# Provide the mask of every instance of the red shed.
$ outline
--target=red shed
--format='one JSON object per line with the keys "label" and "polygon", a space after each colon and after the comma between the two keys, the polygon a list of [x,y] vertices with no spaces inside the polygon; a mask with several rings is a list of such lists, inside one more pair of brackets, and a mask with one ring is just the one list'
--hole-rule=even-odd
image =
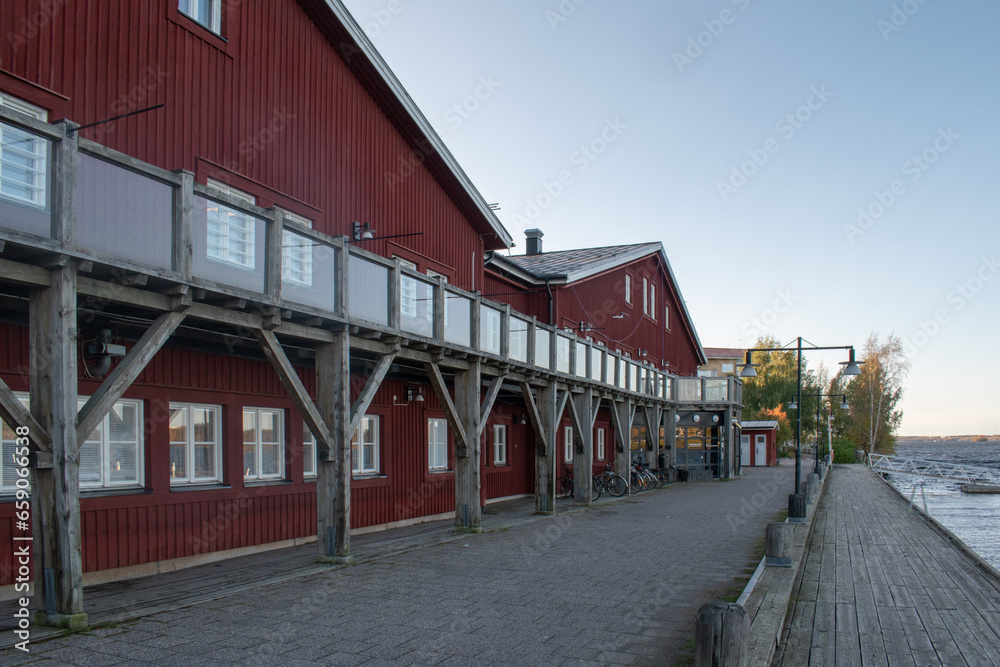
{"label": "red shed", "polygon": [[777,439],[778,421],[746,421],[741,423],[741,465],[745,467],[766,466],[772,466],[777,465]]}

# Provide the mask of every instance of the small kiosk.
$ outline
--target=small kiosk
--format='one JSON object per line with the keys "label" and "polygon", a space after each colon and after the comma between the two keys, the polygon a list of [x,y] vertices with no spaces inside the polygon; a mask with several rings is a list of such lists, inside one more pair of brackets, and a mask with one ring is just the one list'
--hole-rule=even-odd
{"label": "small kiosk", "polygon": [[742,467],[777,466],[777,440],[778,423],[775,419],[768,421],[745,421],[741,423],[741,440],[740,447]]}

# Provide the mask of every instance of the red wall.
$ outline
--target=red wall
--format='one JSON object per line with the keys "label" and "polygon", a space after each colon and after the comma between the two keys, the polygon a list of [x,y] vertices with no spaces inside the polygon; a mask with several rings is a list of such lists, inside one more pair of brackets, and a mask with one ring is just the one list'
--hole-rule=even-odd
{"label": "red wall", "polygon": [[[160,351],[124,396],[143,401],[144,431],[145,489],[122,495],[87,496],[81,500],[84,571],[112,568],[315,535],[316,527],[315,481],[303,481],[302,448],[303,423],[273,370],[266,362],[167,348]],[[428,472],[427,417],[445,417],[429,385],[421,386],[425,401],[404,405],[408,381],[386,379],[367,414],[379,415],[382,477],[352,481],[352,527],[362,527],[454,511],[454,474]],[[225,487],[200,490],[172,490],[169,481],[169,436],[166,417],[171,400],[223,405],[223,471]],[[513,425],[514,416],[527,414],[518,397],[495,405],[483,437],[483,499],[534,493],[534,437],[529,425]],[[286,482],[273,485],[244,487],[242,471],[242,407],[277,407],[285,410]],[[0,323],[0,375],[14,391],[26,391],[27,328]],[[0,545],[0,585],[12,583],[14,503],[0,503]],[[508,466],[492,466],[492,423],[508,423]],[[82,378],[78,386],[81,395],[93,394],[99,383]],[[298,369],[308,389],[314,386],[313,370]],[[357,375],[351,391],[356,399],[365,378]],[[451,438],[450,447],[453,464],[454,442]]]}
{"label": "red wall", "polygon": [[[202,184],[208,175],[256,195],[261,206],[277,205],[313,219],[315,228],[329,234],[349,234],[352,221],[368,221],[381,235],[420,232],[424,235],[397,239],[396,244],[426,256],[456,285],[471,290],[482,285],[483,240],[424,164],[406,139],[299,4],[291,0],[260,2],[224,2],[224,41],[177,11],[177,0],[69,2],[6,0],[0,4],[0,21],[5,37],[0,42],[0,89],[48,110],[50,120],[66,118],[83,125],[162,103],[166,107],[82,131],[81,135],[163,168],[192,170]],[[363,246],[388,257],[393,251],[388,241],[372,241]],[[496,238],[486,235],[488,247],[496,247]],[[41,28],[26,24],[27,17]]]}

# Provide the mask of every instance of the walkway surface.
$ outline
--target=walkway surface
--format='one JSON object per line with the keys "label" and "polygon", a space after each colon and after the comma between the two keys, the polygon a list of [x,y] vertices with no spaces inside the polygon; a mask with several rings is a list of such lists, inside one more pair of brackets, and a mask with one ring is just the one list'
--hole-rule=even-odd
{"label": "walkway surface", "polygon": [[975,563],[908,506],[906,502],[864,466],[834,466],[824,498],[818,508],[814,532],[811,539],[783,653],[780,647],[774,664],[795,667],[819,665],[889,665],[928,666],[1000,665],[1000,582]]}
{"label": "walkway surface", "polygon": [[[488,515],[487,534],[456,536],[448,526],[413,527],[400,549],[364,545],[362,537],[351,541],[360,564],[348,567],[319,567],[303,561],[301,573],[283,572],[283,580],[239,590],[242,574],[255,570],[247,561],[203,569],[202,588],[231,587],[213,600],[32,644],[29,656],[9,649],[0,653],[0,665],[36,663],[109,666],[121,664],[302,665],[474,665],[673,664],[685,655],[685,642],[693,638],[696,611],[701,604],[728,592],[745,571],[767,524],[786,505],[792,470],[788,467],[754,470],[732,482],[679,483],[658,491],[549,517],[527,517],[523,511]],[[150,579],[171,597],[169,574]],[[276,552],[257,556],[262,567],[275,562]],[[130,605],[137,598],[124,589],[119,600]],[[137,582],[124,588],[152,589],[148,582]],[[114,592],[105,593],[103,605],[110,610]],[[156,601],[148,598],[142,603],[155,611]]]}

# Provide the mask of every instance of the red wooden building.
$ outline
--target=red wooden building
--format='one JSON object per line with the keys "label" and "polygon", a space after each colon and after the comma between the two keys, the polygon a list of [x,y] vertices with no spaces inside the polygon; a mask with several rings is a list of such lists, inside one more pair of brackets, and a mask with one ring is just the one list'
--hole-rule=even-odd
{"label": "red wooden building", "polygon": [[[0,25],[15,27],[0,45],[0,304],[0,420],[4,422],[0,463],[0,588],[12,594],[14,539],[26,532],[19,519],[19,477],[30,479],[35,573],[51,568],[54,578],[36,578],[36,604],[42,621],[71,626],[85,623],[81,581],[135,576],[260,549],[317,539],[320,558],[348,561],[350,533],[448,515],[462,529],[477,530],[482,504],[495,499],[534,494],[538,511],[553,511],[552,478],[564,414],[575,427],[572,455],[581,471],[599,451],[623,467],[634,423],[657,424],[680,411],[738,406],[738,385],[685,384],[704,357],[660,244],[566,252],[563,280],[544,261],[562,253],[519,258],[484,257],[511,246],[511,238],[343,6],[336,0],[285,0],[233,3],[216,0],[80,3],[9,0],[0,5]],[[31,457],[21,457],[21,431],[29,433]],[[579,475],[580,498],[589,497],[589,476]]]}
{"label": "red wooden building", "polygon": [[741,425],[741,465],[745,467],[774,466],[778,464],[777,443],[778,421],[769,420],[763,421],[744,421]]}

